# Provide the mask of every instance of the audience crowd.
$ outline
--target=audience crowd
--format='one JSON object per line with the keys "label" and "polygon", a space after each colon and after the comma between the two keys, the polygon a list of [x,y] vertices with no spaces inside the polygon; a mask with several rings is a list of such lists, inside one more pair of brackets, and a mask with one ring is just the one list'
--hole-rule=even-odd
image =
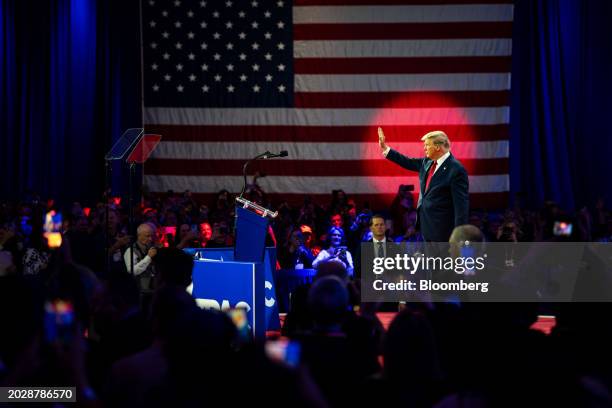
{"label": "audience crowd", "polygon": [[[353,200],[341,190],[333,191],[327,206],[305,197],[302,206],[268,202],[263,190],[251,186],[248,198],[280,213],[268,230],[268,245],[277,247],[277,269],[317,269],[314,281],[294,289],[281,333],[271,333],[265,343],[244,337],[226,312],[198,308],[186,289],[190,285],[193,260],[183,249],[233,247],[234,196],[224,189],[210,203],[199,202],[188,192],[146,197],[131,212],[118,197],[108,197],[96,203],[75,202],[65,207],[32,194],[21,202],[1,201],[0,208],[0,314],[4,331],[0,339],[0,386],[77,386],[77,400],[84,406],[188,406],[253,404],[271,406],[400,406],[429,407],[553,405],[584,406],[612,406],[612,317],[608,303],[585,303],[548,305],[520,303],[506,304],[411,303],[394,305],[397,314],[386,331],[376,315],[385,305],[360,302],[360,281],[357,269],[360,242],[377,240],[383,229],[386,240],[398,242],[420,242],[413,194],[403,185],[388,209],[375,209]],[[472,210],[470,221],[484,241],[495,242],[545,241],[551,238],[555,221],[573,225],[571,241],[612,241],[612,215],[602,200],[568,214],[551,201],[538,210],[515,206],[504,211]],[[45,215],[52,210],[61,214],[61,245],[51,248],[45,236]],[[543,310],[555,312],[556,324],[550,335],[531,328]],[[288,350],[298,350],[298,359],[288,358]],[[272,353],[274,346],[285,354]]]}

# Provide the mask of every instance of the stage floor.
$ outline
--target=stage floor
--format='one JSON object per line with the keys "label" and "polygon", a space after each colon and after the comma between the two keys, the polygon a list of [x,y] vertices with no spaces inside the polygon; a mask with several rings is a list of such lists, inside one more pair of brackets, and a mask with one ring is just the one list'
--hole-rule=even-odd
{"label": "stage floor", "polygon": [[[555,316],[549,315],[539,315],[537,320],[531,327],[532,329],[540,331],[546,334],[549,334],[556,324],[556,320]],[[397,313],[395,312],[380,312],[376,314],[378,318],[381,322],[385,330],[387,330],[390,324]],[[269,338],[275,338],[280,336],[280,332],[276,331],[268,331],[265,335]],[[286,314],[284,313],[279,314],[281,325],[283,325]]]}

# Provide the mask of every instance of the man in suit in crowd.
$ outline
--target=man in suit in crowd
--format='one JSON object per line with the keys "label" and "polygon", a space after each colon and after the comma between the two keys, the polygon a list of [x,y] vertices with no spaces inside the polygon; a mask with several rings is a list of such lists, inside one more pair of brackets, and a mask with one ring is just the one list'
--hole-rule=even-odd
{"label": "man in suit in crowd", "polygon": [[[361,261],[363,258],[366,262],[366,271],[370,271],[372,263],[374,257],[387,258],[385,257],[394,258],[398,254],[402,254],[403,244],[397,244],[390,240],[386,236],[386,220],[384,216],[379,214],[376,214],[371,217],[369,224],[369,229],[372,234],[372,238],[364,242],[357,252],[358,256],[356,256],[356,267],[361,267]],[[365,251],[362,253],[362,249]]]}
{"label": "man in suit in crowd", "polygon": [[370,230],[372,233],[372,242],[374,246],[374,257],[386,257],[388,249],[387,244],[386,229],[385,218],[380,215],[373,215],[370,221]]}
{"label": "man in suit in crowd", "polygon": [[433,131],[426,134],[421,138],[426,158],[410,158],[390,148],[385,141],[385,135],[379,126],[378,131],[380,147],[384,156],[402,167],[419,173],[420,191],[417,207],[417,224],[425,240],[433,242],[448,242],[449,238],[454,227],[468,223],[469,201],[468,189],[469,185],[467,172],[461,163],[454,158],[450,151],[450,141],[447,135],[441,131]]}

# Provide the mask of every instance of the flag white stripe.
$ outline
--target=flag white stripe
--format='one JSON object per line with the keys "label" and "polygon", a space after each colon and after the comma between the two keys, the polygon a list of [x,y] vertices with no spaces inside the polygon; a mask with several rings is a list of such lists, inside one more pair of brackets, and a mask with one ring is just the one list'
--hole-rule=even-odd
{"label": "flag white stripe", "polygon": [[505,124],[509,123],[509,106],[501,107],[480,107],[458,108],[454,107],[436,108],[376,109],[371,108],[357,109],[304,109],[282,108],[177,108],[151,107],[145,108],[144,117],[145,124],[170,125],[184,125],[271,126],[275,125],[290,126],[359,126],[378,125],[382,126],[397,125],[484,125]]}
{"label": "flag white stripe", "polygon": [[294,58],[371,58],[376,57],[380,58],[403,57],[466,57],[489,56],[511,56],[512,39],[504,39],[494,38],[492,39],[452,39],[418,40],[366,40],[294,41]]}
{"label": "flag white stripe", "polygon": [[[257,180],[266,193],[309,194],[327,194],[334,189],[341,189],[352,194],[395,194],[399,184],[414,184],[417,191],[419,187],[419,181],[417,176],[405,177],[336,177],[282,176],[270,176]],[[242,176],[181,176],[159,175],[145,175],[144,182],[154,192],[164,192],[169,190],[180,191],[189,190],[194,193],[215,193],[223,189],[227,189],[231,192],[237,192],[242,189],[243,181]],[[509,191],[509,179],[507,174],[493,175],[469,176],[470,185],[469,189],[470,193],[488,193]]]}
{"label": "flag white stripe", "polygon": [[455,22],[470,22],[513,21],[513,4],[495,4],[491,5],[481,4],[471,4],[469,5],[434,5],[378,6],[299,6],[293,7],[293,24],[322,23],[432,23]]}
{"label": "flag white stripe", "polygon": [[463,73],[459,74],[385,74],[363,75],[295,75],[295,92],[360,92],[427,91],[486,91],[509,90],[511,83],[511,73]]}
{"label": "flag white stripe", "polygon": [[[445,125],[509,125],[509,106],[498,106],[459,107],[351,109],[282,108],[178,108],[144,107],[144,120],[147,125],[161,125],[222,126],[215,140],[222,140],[223,127],[235,126],[247,130],[255,126],[326,126],[334,129],[343,126],[382,126],[415,125],[444,129]],[[476,57],[506,57],[512,54],[512,40],[502,33],[498,38],[473,38],[362,40],[293,40],[293,58],[301,59],[326,58],[341,62],[343,58],[379,58],[393,65],[393,58],[410,58],[416,65],[422,62],[419,58],[459,57],[464,61]],[[362,160],[383,160],[374,133],[370,143],[268,142],[264,141],[216,142],[162,142],[152,156],[158,159],[177,160],[181,167],[189,169],[199,159],[198,165],[209,166],[209,160],[235,160],[242,162],[264,151],[289,150],[289,157],[283,160],[307,160],[314,166],[335,166],[334,161],[348,161],[358,166]],[[444,4],[439,5],[337,6],[299,6],[293,8],[293,24],[300,24],[302,29],[310,29],[309,24],[374,24],[397,23],[401,24],[503,22],[513,22],[513,4]],[[320,92],[343,93],[342,97],[349,97],[351,92],[407,92],[416,91],[443,92],[468,92],[505,91],[510,89],[510,73],[424,73],[422,68],[419,74],[368,74],[294,75],[293,83],[295,95],[313,98],[309,93]],[[331,190],[340,188],[351,194],[396,194],[398,184],[414,184],[418,190],[419,181],[415,173],[407,171],[405,176],[339,177],[331,173],[325,176],[286,176],[279,171],[258,181],[267,193],[290,194],[328,194]],[[155,192],[190,190],[195,193],[214,193],[225,188],[235,192],[242,190],[242,176],[230,176],[223,170],[213,172],[227,175],[145,175],[144,182]],[[458,160],[505,159],[509,158],[509,140],[492,141],[469,141],[452,143],[451,150]],[[470,193],[492,193],[509,191],[509,177],[503,160],[503,168],[495,168],[484,162],[492,174],[470,175]],[[402,136],[403,144],[388,140],[393,148],[411,157],[422,157],[423,153],[419,134]],[[156,173],[175,168],[177,162],[157,162]],[[199,173],[211,173],[204,167]]]}
{"label": "flag white stripe", "polygon": [[[370,143],[330,143],[266,142],[166,142],[162,141],[151,156],[160,159],[211,160],[248,160],[265,151],[278,152],[286,149],[289,154],[287,160],[367,160],[384,159],[376,142]],[[451,150],[454,156],[459,159],[482,159],[505,158],[509,157],[509,141],[500,141],[474,142],[460,142],[452,143]],[[423,157],[423,143],[420,141],[412,143],[395,143],[388,141],[391,147],[404,154],[411,157]],[[377,136],[373,133],[372,137],[375,141]]]}

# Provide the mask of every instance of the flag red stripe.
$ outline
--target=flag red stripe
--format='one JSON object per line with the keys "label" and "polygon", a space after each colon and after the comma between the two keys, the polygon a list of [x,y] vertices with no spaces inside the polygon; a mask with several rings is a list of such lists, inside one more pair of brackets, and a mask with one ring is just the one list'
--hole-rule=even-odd
{"label": "flag red stripe", "polygon": [[[177,125],[147,125],[145,131],[162,135],[162,141],[180,141],[195,142],[216,141],[239,142],[244,141],[297,142],[301,141],[316,142],[372,142],[377,140],[377,126],[348,126],[344,127],[324,126],[304,126],[300,127],[284,126],[199,126]],[[388,139],[397,142],[419,142],[421,136],[433,129],[441,129],[445,131],[453,142],[466,141],[489,141],[508,140],[510,135],[508,124],[494,125],[447,125],[441,124],[434,126],[385,126],[385,133]]]}
{"label": "flag red stripe", "polygon": [[470,22],[450,23],[358,23],[326,24],[322,23],[314,24],[294,24],[293,40],[356,40],[433,39],[498,38],[512,38],[512,22]]}
{"label": "flag red stripe", "polygon": [[496,57],[434,57],[412,58],[408,57],[402,58],[299,58],[294,60],[294,73],[299,74],[407,74],[430,73],[492,73],[511,72],[511,56]]}
{"label": "flag red stripe", "polygon": [[[429,120],[415,123],[436,123],[424,126],[384,126],[388,141],[420,143],[420,137],[431,130],[441,129],[447,132],[453,142],[509,141],[509,124],[448,126],[443,122],[454,122],[443,116],[429,116],[432,108],[483,110],[509,106],[510,95],[508,90],[512,56],[493,56],[507,53],[513,29],[511,0],[483,0],[476,4],[471,0],[297,0],[283,7],[296,6],[292,31],[298,56],[329,55],[339,58],[293,58],[295,80],[294,107],[305,109],[305,116],[335,109],[352,109],[360,114],[367,109],[376,112],[391,108],[424,109]],[[369,159],[377,139],[376,122],[354,121],[371,126],[304,126],[313,123],[345,123],[341,121],[298,122],[282,121],[278,123],[298,123],[303,126],[253,126],[251,119],[243,121],[232,116],[238,126],[148,125],[146,131],[161,134],[165,143],[159,156],[174,157],[211,157],[215,160],[152,159],[143,167],[155,189],[171,188],[175,184],[198,191],[214,191],[217,187],[228,183],[235,189],[242,171],[244,148],[249,142],[259,142],[257,148],[276,142],[275,147],[286,146],[297,157],[309,157],[317,160],[272,160],[253,163],[250,172],[259,171],[269,175],[270,189],[280,192],[268,195],[274,206],[285,200],[294,205],[302,203],[305,195],[300,191],[324,192],[341,177],[346,187],[369,194],[347,194],[361,205],[367,200],[374,209],[388,209],[394,197],[388,179],[384,188],[385,194],[378,194],[368,186],[374,177],[397,177],[396,181],[416,175],[384,160],[360,160],[365,153]],[[509,158],[482,159],[461,159],[473,180],[473,189],[484,193],[470,193],[471,208],[502,208],[508,205],[509,192],[487,193],[508,188]],[[386,43],[390,40],[404,40],[427,49],[414,55],[451,55],[446,57],[392,57],[398,53],[383,50],[387,58],[357,58],[369,53],[370,44]],[[508,155],[504,142],[493,146],[497,153],[492,152],[488,143],[464,147],[466,157],[492,157]],[[322,180],[322,185],[310,182],[299,189],[290,182],[303,183],[301,176]],[[324,205],[330,201],[330,194],[313,194],[311,198]],[[373,6],[359,8],[341,7],[331,10],[338,14],[336,23],[327,8],[318,6]],[[180,123],[183,112],[158,122]],[[197,199],[211,201],[216,194],[193,193]],[[321,152],[327,158],[342,157],[356,160],[323,160],[311,151]],[[374,6],[418,6],[416,7],[387,7],[377,17]],[[477,44],[493,44],[488,48],[471,48],[473,38]],[[319,53],[312,49],[318,44],[324,45],[326,53]],[[408,87],[430,91],[396,91]],[[479,118],[475,123],[500,123]],[[391,120],[390,123],[414,123],[406,120]],[[358,153],[362,143],[368,143],[363,153]],[[395,10],[412,15],[397,16]],[[361,92],[376,89],[387,90],[383,92]],[[439,46],[445,48],[440,52],[431,49]],[[194,142],[174,145],[167,142]],[[343,58],[344,53],[357,57]],[[469,56],[482,53],[492,56]],[[449,47],[459,51],[448,53]],[[342,45],[350,46],[345,53]],[[215,120],[207,123],[227,123]]]}
{"label": "flag red stripe", "polygon": [[[509,192],[499,192],[495,193],[470,193],[470,210],[487,209],[495,209],[508,207],[509,201]],[[348,194],[349,198],[354,199],[358,207],[362,208],[365,203],[368,203],[371,209],[377,211],[387,211],[392,203],[395,196],[388,194]],[[273,209],[285,201],[294,206],[299,206],[303,204],[306,195],[302,194],[292,194],[277,193],[273,194],[267,194],[267,198],[271,201]],[[215,204],[216,194],[212,193],[193,193],[193,197],[199,202],[211,205]],[[326,207],[331,202],[331,194],[316,194],[314,195],[309,195],[313,201]],[[165,196],[165,193],[160,192],[151,194],[154,196]],[[415,204],[417,198],[415,193]]]}
{"label": "flag red stripe", "polygon": [[294,98],[295,107],[300,108],[367,108],[383,106],[393,108],[421,108],[444,107],[475,107],[508,106],[510,102],[510,91],[496,91],[460,92],[446,91],[442,92],[354,92],[348,93],[326,92],[303,92],[295,93]]}
{"label": "flag red stripe", "polygon": [[[267,175],[294,176],[315,176],[319,177],[334,176],[365,177],[388,176],[398,176],[409,175],[408,171],[386,160],[336,160],[332,161],[312,160],[266,160],[252,163],[249,168],[252,175],[257,170]],[[242,167],[245,160],[198,160],[176,159],[150,159],[146,164],[146,174],[151,175],[168,175],[221,176],[242,175]],[[502,159],[464,159],[460,160],[470,175],[508,174],[509,168],[509,161],[506,157]]]}

